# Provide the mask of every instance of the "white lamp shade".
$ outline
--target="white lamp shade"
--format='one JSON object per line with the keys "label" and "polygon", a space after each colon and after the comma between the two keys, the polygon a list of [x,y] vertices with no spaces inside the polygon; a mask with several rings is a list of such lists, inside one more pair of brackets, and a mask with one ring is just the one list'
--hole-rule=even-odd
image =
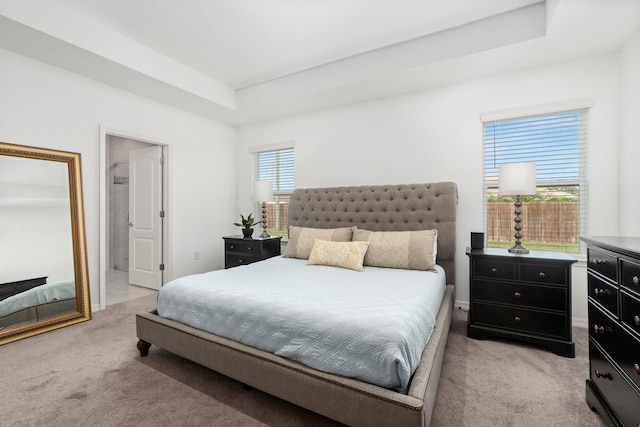
{"label": "white lamp shade", "polygon": [[536,163],[511,163],[499,165],[499,195],[536,195]]}
{"label": "white lamp shade", "polygon": [[253,186],[253,198],[255,202],[270,202],[273,200],[273,196],[272,181],[254,181]]}

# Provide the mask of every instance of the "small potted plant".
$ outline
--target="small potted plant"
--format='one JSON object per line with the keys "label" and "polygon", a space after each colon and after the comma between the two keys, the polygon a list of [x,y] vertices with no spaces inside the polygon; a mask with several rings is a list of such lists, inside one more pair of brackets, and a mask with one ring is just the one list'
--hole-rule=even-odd
{"label": "small potted plant", "polygon": [[233,223],[237,226],[242,227],[242,232],[245,238],[252,238],[253,231],[254,231],[252,227],[259,223],[254,220],[251,212],[245,219],[244,215],[240,214],[241,218],[241,223]]}

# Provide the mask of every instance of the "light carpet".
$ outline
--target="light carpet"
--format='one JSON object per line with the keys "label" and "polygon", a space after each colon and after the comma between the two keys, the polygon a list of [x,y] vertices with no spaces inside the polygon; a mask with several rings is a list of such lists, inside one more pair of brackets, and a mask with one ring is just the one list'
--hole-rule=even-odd
{"label": "light carpet", "polygon": [[[256,390],[245,391],[242,384],[153,346],[148,357],[141,358],[136,350],[135,313],[155,309],[155,295],[117,304],[95,314],[93,320],[5,345],[0,347],[0,426],[225,426],[338,426],[335,422]],[[543,349],[512,342],[466,338],[466,313],[456,309],[445,354],[442,374],[432,421],[432,426],[603,426],[598,416],[590,410],[585,402],[585,380],[588,375],[587,330],[574,328],[576,359],[560,357]]]}

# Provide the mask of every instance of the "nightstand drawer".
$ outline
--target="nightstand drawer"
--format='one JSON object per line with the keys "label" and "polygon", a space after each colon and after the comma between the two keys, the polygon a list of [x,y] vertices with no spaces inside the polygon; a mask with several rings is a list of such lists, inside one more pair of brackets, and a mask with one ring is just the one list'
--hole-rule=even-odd
{"label": "nightstand drawer", "polygon": [[482,280],[477,280],[474,282],[475,290],[475,299],[478,301],[493,302],[562,311],[567,310],[567,293],[566,289],[557,287],[547,287],[541,286],[516,283],[493,282]]}
{"label": "nightstand drawer", "polygon": [[546,284],[566,285],[567,281],[566,269],[562,267],[545,265],[527,264],[520,265],[520,280]]}
{"label": "nightstand drawer", "polygon": [[227,268],[233,267],[250,264],[257,261],[260,261],[260,258],[256,256],[243,255],[239,254],[238,255],[230,254],[225,255],[225,264]]}
{"label": "nightstand drawer", "polygon": [[567,336],[567,318],[564,314],[544,312],[529,309],[519,308],[505,307],[487,304],[478,303],[473,305],[472,310],[474,310],[475,323],[501,328],[506,328],[523,332],[528,332],[537,334],[562,337],[563,338]]}
{"label": "nightstand drawer", "polygon": [[232,241],[225,241],[225,252],[240,252],[249,256],[249,254],[256,253],[256,255],[259,251],[259,247],[256,243],[251,241],[251,239],[246,239],[249,241],[237,241],[239,240]]}
{"label": "nightstand drawer", "polygon": [[498,279],[515,279],[515,263],[500,262],[484,259],[479,259],[474,263],[475,269],[474,273],[476,277],[480,277]]}
{"label": "nightstand drawer", "polygon": [[624,260],[620,260],[621,268],[621,286],[639,295],[640,295],[640,265]]}
{"label": "nightstand drawer", "polygon": [[588,296],[600,304],[608,310],[614,317],[618,311],[618,292],[617,288],[593,275],[592,273],[588,273]]}
{"label": "nightstand drawer", "polygon": [[588,258],[588,268],[594,271],[599,273],[615,282],[617,279],[616,275],[617,269],[617,258],[613,256],[588,248],[587,252]]}
{"label": "nightstand drawer", "polygon": [[590,377],[604,396],[606,396],[607,402],[625,426],[635,426],[640,425],[640,396],[626,380],[622,374],[612,365],[594,343],[590,341],[589,345],[590,361]]}

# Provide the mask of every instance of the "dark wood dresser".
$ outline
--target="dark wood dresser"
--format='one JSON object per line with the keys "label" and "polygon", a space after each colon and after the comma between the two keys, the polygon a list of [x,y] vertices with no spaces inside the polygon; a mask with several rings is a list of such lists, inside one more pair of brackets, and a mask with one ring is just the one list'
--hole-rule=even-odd
{"label": "dark wood dresser", "polygon": [[589,406],[600,414],[605,423],[611,426],[640,426],[640,238],[618,237],[590,237],[581,239],[587,243],[588,265],[587,271],[588,289],[589,345],[590,372],[586,384],[586,400]]}
{"label": "dark wood dresser", "polygon": [[467,333],[469,337],[479,339],[493,337],[515,339],[543,346],[562,356],[575,358],[575,346],[572,339],[571,302],[571,266],[577,260],[561,252],[532,251],[528,254],[513,254],[504,249],[497,248],[471,249],[467,248],[466,252],[470,260],[470,304]]}
{"label": "dark wood dresser", "polygon": [[223,238],[225,242],[225,269],[264,260],[281,254],[281,236],[265,238],[243,238],[243,236],[230,236]]}

